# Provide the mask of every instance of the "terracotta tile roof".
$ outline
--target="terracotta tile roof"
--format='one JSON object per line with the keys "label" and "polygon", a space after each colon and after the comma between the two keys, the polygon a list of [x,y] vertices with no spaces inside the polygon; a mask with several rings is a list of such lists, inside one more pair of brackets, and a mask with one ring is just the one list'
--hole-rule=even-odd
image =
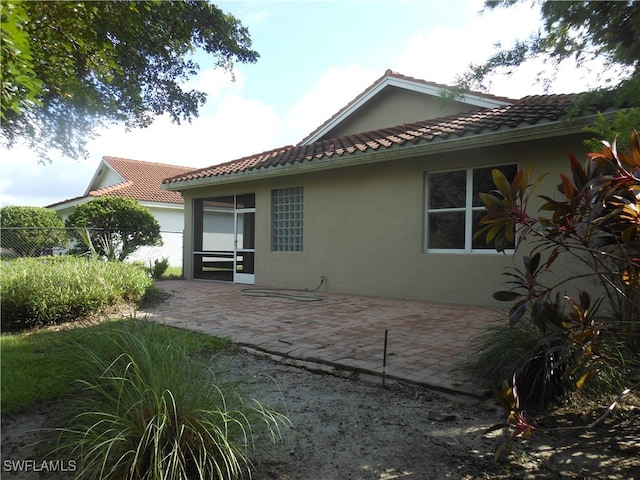
{"label": "terracotta tile roof", "polygon": [[102,160],[112,167],[125,181],[117,184],[88,192],[88,196],[97,197],[123,197],[130,198],[140,201],[181,204],[183,203],[183,197],[177,192],[172,192],[160,188],[163,179],[179,175],[183,175],[194,170],[194,167],[179,166],[106,156]]}
{"label": "terracotta tile roof", "polygon": [[[368,87],[361,93],[322,124],[300,141],[298,145],[304,144],[327,125],[330,124],[344,112],[351,108],[351,107],[377,87],[388,78],[393,78],[410,82],[419,85],[432,87],[438,90],[446,90],[451,88],[451,86],[403,75],[388,69],[385,74]],[[506,103],[516,103],[517,99],[512,99],[505,97],[492,95],[483,92],[471,91],[466,92],[471,95]]]}
{"label": "terracotta tile roof", "polygon": [[408,145],[424,144],[458,137],[478,135],[484,133],[557,120],[566,114],[577,98],[579,94],[549,95],[524,97],[513,104],[407,124],[317,142],[307,145],[287,146],[222,164],[196,170],[187,174],[165,179],[162,184],[174,184],[200,179],[218,177],[256,170],[272,168],[283,165],[322,160],[336,160],[353,155],[401,148]]}

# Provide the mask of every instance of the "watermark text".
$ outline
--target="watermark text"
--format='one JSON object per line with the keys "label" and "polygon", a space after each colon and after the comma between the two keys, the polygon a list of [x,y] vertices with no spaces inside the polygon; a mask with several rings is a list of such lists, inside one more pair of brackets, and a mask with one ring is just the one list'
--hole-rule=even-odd
{"label": "watermark text", "polygon": [[75,472],[77,468],[77,464],[75,460],[45,460],[23,459],[5,459],[2,463],[2,470],[6,472]]}

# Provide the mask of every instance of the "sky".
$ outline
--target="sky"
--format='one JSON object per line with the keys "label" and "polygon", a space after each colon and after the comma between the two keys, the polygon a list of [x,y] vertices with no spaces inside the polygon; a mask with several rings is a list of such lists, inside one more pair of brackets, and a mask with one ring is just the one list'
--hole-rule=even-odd
{"label": "sky", "polygon": [[[215,3],[225,12],[232,14],[248,27],[254,48],[261,55],[256,64],[235,64],[235,81],[228,73],[210,68],[204,58],[199,74],[187,84],[208,94],[208,101],[191,124],[174,125],[165,117],[159,117],[151,127],[127,132],[120,124],[101,130],[98,137],[88,143],[89,157],[85,160],[75,160],[52,153],[52,163],[43,165],[23,144],[8,150],[0,147],[0,205],[45,206],[84,194],[103,156],[112,156],[201,168],[298,142],[378,79],[389,69],[404,75],[451,85],[470,63],[480,63],[496,50],[496,45],[509,46],[517,39],[524,39],[540,28],[540,17],[536,7],[525,1],[513,8],[481,12],[483,0],[366,0],[284,1],[235,0]],[[549,91],[534,81],[543,64],[529,64],[508,76],[493,75],[490,93],[514,98],[543,93],[571,93],[596,87],[601,81],[596,75],[569,64],[556,71],[557,77]]]}

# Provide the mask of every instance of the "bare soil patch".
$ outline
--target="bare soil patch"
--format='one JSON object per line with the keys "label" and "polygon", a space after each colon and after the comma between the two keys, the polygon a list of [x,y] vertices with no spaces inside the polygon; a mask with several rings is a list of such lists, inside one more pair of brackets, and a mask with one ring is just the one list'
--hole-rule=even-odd
{"label": "bare soil patch", "polygon": [[[261,454],[253,478],[258,480],[415,479],[604,479],[619,480],[640,479],[640,410],[637,405],[626,404],[593,431],[568,431],[540,432],[527,441],[517,441],[515,450],[504,463],[495,464],[492,451],[509,432],[505,429],[487,433],[488,428],[504,419],[493,402],[445,395],[408,385],[387,383],[387,387],[353,378],[345,378],[311,371],[239,351],[219,356],[215,360],[228,375],[241,381],[248,394],[284,409],[294,425],[284,432],[284,443]],[[33,443],[43,438],[39,428],[53,425],[64,404],[54,403],[34,407],[18,415],[2,417],[2,479],[72,478],[72,471],[55,474],[47,471],[9,471],[7,461],[32,460],[37,464],[43,455]],[[574,405],[559,409],[544,422],[547,428],[588,424],[602,412]]]}

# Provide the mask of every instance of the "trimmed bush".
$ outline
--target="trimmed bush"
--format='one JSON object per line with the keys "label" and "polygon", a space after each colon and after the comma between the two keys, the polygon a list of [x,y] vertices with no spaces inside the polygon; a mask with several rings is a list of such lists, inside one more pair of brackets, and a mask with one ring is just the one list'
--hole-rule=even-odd
{"label": "trimmed bush", "polygon": [[66,220],[65,225],[75,229],[74,238],[79,241],[71,251],[75,254],[94,254],[105,259],[123,261],[143,246],[151,246],[162,245],[162,237],[160,231],[160,225],[149,209],[132,199],[119,197],[101,197],[77,206],[73,213]]}
{"label": "trimmed bush", "polygon": [[2,278],[0,293],[2,314],[1,324],[3,330],[16,330],[61,323],[78,319],[122,302],[133,303],[138,302],[152,285],[152,281],[143,269],[133,265],[119,262],[108,262],[68,256],[24,258],[3,262],[0,271]]}
{"label": "trimmed bush", "polygon": [[0,209],[0,227],[3,233],[0,237],[0,245],[3,255],[12,256],[38,256],[50,253],[52,248],[65,248],[70,242],[70,238],[64,228],[64,223],[54,210],[46,208],[25,206],[8,206]]}

